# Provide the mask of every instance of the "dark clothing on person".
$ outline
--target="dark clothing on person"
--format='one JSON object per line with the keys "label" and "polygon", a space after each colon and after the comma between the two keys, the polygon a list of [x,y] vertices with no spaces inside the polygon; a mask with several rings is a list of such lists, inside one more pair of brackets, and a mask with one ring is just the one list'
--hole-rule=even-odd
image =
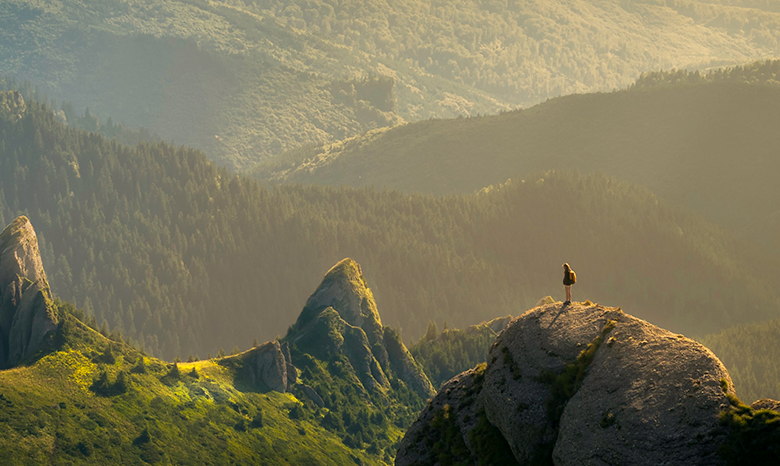
{"label": "dark clothing on person", "polygon": [[569,286],[574,285],[575,281],[572,276],[573,272],[573,270],[565,270],[564,272],[563,285],[565,286]]}

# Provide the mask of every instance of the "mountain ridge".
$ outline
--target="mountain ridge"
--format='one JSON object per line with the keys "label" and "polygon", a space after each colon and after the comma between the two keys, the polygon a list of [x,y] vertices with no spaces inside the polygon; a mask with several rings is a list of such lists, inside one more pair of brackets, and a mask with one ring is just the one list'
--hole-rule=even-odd
{"label": "mountain ridge", "polygon": [[[779,117],[780,86],[727,81],[701,82],[686,85],[646,86],[611,93],[574,95],[553,99],[526,110],[466,119],[424,121],[377,131],[337,143],[309,149],[258,166],[252,174],[265,183],[309,183],[361,187],[366,186],[439,195],[469,193],[513,179],[520,180],[547,170],[578,170],[584,173],[600,172],[647,188],[661,199],[688,208],[728,228],[737,229],[777,210],[770,200],[776,198],[771,176],[778,168],[771,149],[777,142],[770,125]],[[780,77],[780,62],[766,62],[753,71]],[[726,180],[736,187],[726,189]]]}
{"label": "mountain ridge", "polygon": [[[707,334],[739,323],[776,318],[776,292],[760,269],[750,268],[730,234],[697,216],[663,202],[644,189],[603,175],[550,172],[492,187],[478,194],[440,198],[378,190],[299,186],[262,187],[255,181],[220,170],[199,151],[160,142],[127,147],[96,135],[64,126],[49,109],[28,100],[22,120],[0,118],[5,151],[0,159],[0,220],[7,222],[26,214],[36,226],[43,262],[54,270],[48,278],[55,294],[83,309],[89,317],[136,342],[150,353],[170,359],[212,353],[283,335],[327,270],[346,256],[361,262],[383,311],[382,325],[403,328],[405,338],[418,339],[430,320],[459,327],[534,306],[539,296],[556,294],[560,286],[558,263],[570,261],[581,276],[576,293],[633,306],[655,324],[693,334]],[[636,240],[650,247],[636,249]],[[576,236],[568,234],[576,224]]]}
{"label": "mountain ridge", "polygon": [[[629,85],[641,72],[674,68],[705,68],[779,56],[780,13],[763,4],[702,1],[574,1],[485,3],[471,0],[452,2],[338,2],[333,0],[297,1],[200,2],[149,0],[106,0],[98,6],[83,0],[44,4],[30,0],[19,0],[0,4],[0,42],[7,44],[0,56],[4,71],[18,79],[32,79],[49,94],[135,127],[149,127],[163,138],[198,147],[223,166],[242,169],[267,156],[308,143],[321,144],[399,122],[490,113],[535,104],[546,99],[574,92],[605,91]],[[360,92],[361,82],[379,77],[386,83],[373,83],[368,93]],[[397,104],[388,112],[386,96]]]}
{"label": "mountain ridge", "polygon": [[[374,361],[375,374],[381,383],[369,384],[359,363],[383,345],[380,339],[370,349],[365,333],[359,326],[339,335],[342,341],[356,335],[358,340],[345,351],[340,348],[320,348],[309,354],[301,341],[270,341],[243,352],[208,360],[166,363],[144,354],[112,334],[110,339],[83,323],[84,313],[67,303],[51,299],[50,291],[44,310],[51,315],[47,344],[36,346],[19,358],[9,360],[0,371],[0,421],[7,426],[0,435],[0,460],[14,465],[23,458],[31,464],[72,461],[84,464],[173,462],[180,464],[260,463],[265,464],[343,464],[348,460],[363,464],[388,464],[394,456],[393,445],[410,419],[434,390],[396,333],[384,327],[388,348],[382,368]],[[22,278],[37,278],[27,289],[46,281],[32,227],[27,217],[19,217],[0,233],[0,278],[4,279],[13,265],[31,265]],[[368,290],[358,264],[347,258],[335,266],[322,282],[327,285],[357,277],[364,289],[348,289],[347,294]],[[25,336],[27,329],[15,324],[10,330],[11,344]],[[349,326],[330,305],[320,316],[328,314]],[[311,327],[306,328],[308,338],[318,337]],[[357,272],[350,275],[343,273],[344,268]],[[348,310],[334,302],[346,316]],[[40,442],[50,445],[44,453]],[[5,313],[7,298],[0,309]],[[8,265],[9,255],[16,261]]]}

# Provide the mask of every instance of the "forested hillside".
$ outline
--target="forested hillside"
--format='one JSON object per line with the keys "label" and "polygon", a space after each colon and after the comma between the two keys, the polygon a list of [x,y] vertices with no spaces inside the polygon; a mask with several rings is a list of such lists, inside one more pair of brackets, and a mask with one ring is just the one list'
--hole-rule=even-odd
{"label": "forested hillside", "polygon": [[716,334],[711,334],[699,339],[701,343],[711,349],[721,360],[727,368],[742,399],[748,402],[764,398],[780,399],[780,371],[776,362],[780,356],[780,321],[776,320],[766,322],[742,325],[730,328]]}
{"label": "forested hillside", "polygon": [[18,82],[14,78],[0,77],[0,92],[16,91],[20,92],[24,100],[32,100],[45,103],[53,110],[58,121],[72,128],[79,129],[99,134],[109,139],[113,139],[122,144],[133,145],[143,142],[155,143],[161,141],[160,136],[144,128],[130,128],[123,123],[117,123],[109,116],[103,121],[97,116],[92,114],[87,107],[83,113],[77,110],[71,102],[58,102],[55,98],[51,99],[28,81]]}
{"label": "forested hillside", "polygon": [[418,122],[384,131],[380,130],[330,145],[296,151],[258,167],[253,173],[259,178],[272,181],[357,186],[372,186],[435,194],[467,193],[508,179],[532,179],[531,174],[550,169],[598,172],[644,186],[662,199],[698,213],[726,227],[737,230],[776,212],[780,191],[775,179],[780,170],[780,158],[776,157],[780,136],[776,128],[780,115],[780,60],[707,75],[678,73],[648,75],[639,80],[633,90],[601,94],[575,95],[554,99],[527,110],[475,118]]}
{"label": "forested hillside", "polygon": [[54,293],[81,306],[101,327],[104,322],[153,353],[167,357],[214,354],[221,348],[248,347],[253,340],[283,334],[324,272],[338,260],[350,256],[364,265],[386,325],[402,328],[404,338],[419,338],[430,319],[457,327],[530,308],[540,296],[560,294],[560,263],[569,261],[581,276],[574,299],[618,303],[651,321],[680,332],[702,335],[745,321],[777,317],[777,296],[763,273],[746,268],[728,235],[697,217],[667,207],[645,190],[602,176],[551,172],[468,196],[438,198],[369,189],[285,186],[269,189],[215,167],[200,151],[158,143],[127,147],[96,135],[63,126],[47,108],[5,93],[0,118],[0,224],[24,213],[35,226]]}
{"label": "forested hillside", "polygon": [[407,120],[495,113],[563,94],[619,88],[630,84],[641,72],[674,68],[703,68],[780,56],[780,13],[771,2],[718,0],[629,0],[507,2],[474,0],[399,1],[125,0],[42,2],[35,0],[11,0],[0,3],[0,70],[21,80],[30,79],[49,95],[134,127],[148,127],[166,139],[202,148],[215,161],[232,168],[244,167],[260,158],[307,143],[321,143]]}
{"label": "forested hillside", "polygon": [[497,333],[484,324],[469,327],[465,330],[445,328],[439,335],[436,323],[430,322],[425,334],[410,350],[416,361],[420,363],[426,374],[437,389],[445,382],[464,371],[468,370],[486,361],[489,348],[495,340]]}

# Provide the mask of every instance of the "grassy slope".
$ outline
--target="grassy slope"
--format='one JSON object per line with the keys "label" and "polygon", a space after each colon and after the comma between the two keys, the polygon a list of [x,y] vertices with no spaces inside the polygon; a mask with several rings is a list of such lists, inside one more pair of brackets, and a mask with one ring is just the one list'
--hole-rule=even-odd
{"label": "grassy slope", "polygon": [[[338,436],[320,427],[318,420],[327,410],[305,420],[291,419],[288,412],[301,402],[292,395],[275,392],[259,393],[237,384],[235,371],[212,360],[178,364],[181,377],[173,378],[169,375],[171,364],[145,356],[146,373],[132,373],[141,354],[129,347],[109,340],[68,315],[69,336],[64,347],[27,366],[0,372],[0,421],[4,426],[0,435],[0,462],[7,465],[26,464],[140,464],[160,462],[166,464],[256,464],[279,465],[306,464],[383,464],[377,455],[346,447]],[[99,395],[89,388],[104,370],[113,384],[121,370],[126,375],[127,387],[124,393],[107,396]],[[112,346],[116,362],[110,363],[100,358],[108,344]],[[402,431],[390,427],[386,433],[397,440]]]}
{"label": "grassy slope", "polygon": [[[426,121],[372,133],[312,151],[317,158],[255,172],[260,178],[274,178],[291,182],[377,187],[442,194],[470,192],[512,177],[522,178],[545,169],[596,171],[647,187],[659,197],[684,206],[728,226],[739,226],[776,210],[775,202],[780,196],[775,177],[780,171],[780,160],[775,156],[780,137],[774,128],[780,117],[780,87],[717,83],[694,86],[662,87],[639,91],[567,96],[546,102],[528,110],[480,118]],[[293,164],[297,168],[283,172]]]}
{"label": "grassy slope", "polygon": [[780,14],[767,5],[720,6],[698,1],[689,2],[638,0],[627,5],[617,0],[486,4],[472,0],[424,2],[413,0],[387,3],[383,1],[249,1],[240,6],[221,1],[105,0],[98,3],[79,0],[40,3],[34,0],[13,0],[0,4],[0,68],[19,79],[31,79],[50,94],[128,124],[150,128],[166,139],[199,146],[214,159],[233,167],[243,167],[259,157],[307,143],[343,138],[392,122],[394,117],[356,103],[342,103],[331,94],[331,83],[348,75],[373,73],[395,77],[399,114],[408,120],[492,112],[570,92],[610,89],[628,84],[642,71],[673,67],[698,67],[716,63],[736,63],[780,54]]}

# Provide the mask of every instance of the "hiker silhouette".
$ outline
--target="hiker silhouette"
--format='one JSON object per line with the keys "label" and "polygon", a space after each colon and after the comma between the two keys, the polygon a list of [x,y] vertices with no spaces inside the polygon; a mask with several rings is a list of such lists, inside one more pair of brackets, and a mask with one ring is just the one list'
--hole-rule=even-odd
{"label": "hiker silhouette", "polygon": [[566,295],[566,299],[563,304],[565,306],[571,304],[571,286],[576,283],[576,273],[573,271],[568,263],[563,263],[564,273],[563,283]]}

